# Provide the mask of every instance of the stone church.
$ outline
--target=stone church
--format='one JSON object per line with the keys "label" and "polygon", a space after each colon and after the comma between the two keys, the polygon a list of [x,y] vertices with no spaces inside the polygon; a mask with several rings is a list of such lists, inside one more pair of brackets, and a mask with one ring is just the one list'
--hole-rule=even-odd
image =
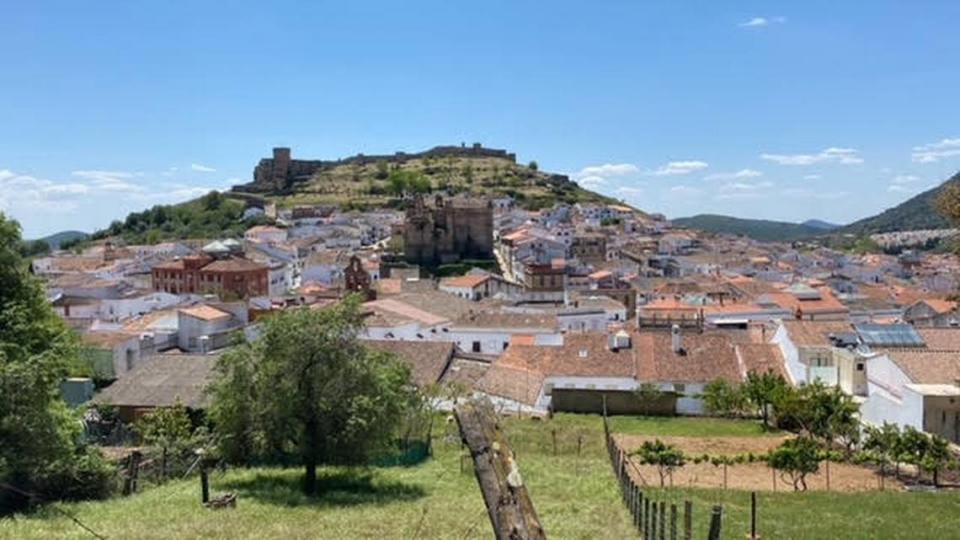
{"label": "stone church", "polygon": [[456,198],[444,200],[442,196],[437,195],[431,205],[421,197],[417,197],[407,211],[404,229],[404,249],[405,259],[408,263],[429,266],[452,263],[467,259],[485,260],[493,257],[493,210],[489,201],[482,199],[470,199]]}

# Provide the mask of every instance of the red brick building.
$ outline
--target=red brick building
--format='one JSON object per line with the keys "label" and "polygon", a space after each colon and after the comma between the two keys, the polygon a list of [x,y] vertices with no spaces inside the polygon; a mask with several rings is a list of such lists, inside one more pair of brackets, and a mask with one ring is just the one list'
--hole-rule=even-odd
{"label": "red brick building", "polygon": [[152,268],[152,284],[154,290],[177,294],[216,294],[220,296],[232,296],[243,298],[268,294],[268,266],[239,257],[217,259],[204,255],[194,255],[159,264]]}

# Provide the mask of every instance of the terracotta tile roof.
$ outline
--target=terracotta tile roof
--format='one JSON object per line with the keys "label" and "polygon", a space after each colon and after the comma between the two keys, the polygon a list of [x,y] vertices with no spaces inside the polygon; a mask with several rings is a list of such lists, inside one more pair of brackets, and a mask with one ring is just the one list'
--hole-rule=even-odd
{"label": "terracotta tile roof", "polygon": [[781,322],[785,327],[791,341],[798,346],[833,346],[828,335],[832,333],[851,332],[854,330],[848,321],[813,321],[785,320]]}
{"label": "terracotta tile roof", "polygon": [[269,266],[246,259],[234,257],[229,259],[217,260],[203,267],[203,272],[239,272],[257,270],[266,270]]}
{"label": "terracotta tile roof", "polygon": [[478,275],[466,275],[448,278],[444,279],[441,283],[442,286],[445,286],[461,288],[473,288],[481,285],[489,280],[489,275]]}
{"label": "terracotta tile roof", "polygon": [[398,359],[410,366],[413,380],[417,386],[424,387],[439,382],[451,362],[455,348],[455,344],[448,342],[394,341],[387,341],[376,340],[372,341],[363,341],[364,344],[375,349],[392,353],[396,355]]}
{"label": "terracotta tile roof", "polygon": [[95,348],[111,349],[117,345],[131,340],[138,339],[138,335],[130,332],[106,331],[94,331],[81,334],[81,339],[85,345]]}
{"label": "terracotta tile roof", "polygon": [[960,328],[921,328],[916,328],[926,345],[926,348],[930,350],[949,351],[960,351]]}
{"label": "terracotta tile roof", "polygon": [[376,288],[379,293],[394,295],[402,293],[402,280],[398,278],[385,278],[377,281],[376,284]]}
{"label": "terracotta tile roof", "polygon": [[730,337],[721,332],[683,332],[682,337],[682,354],[674,353],[672,349],[672,336],[666,332],[648,332],[641,334],[634,347],[640,351],[641,361],[640,380],[658,382],[684,382],[688,383],[709,382],[718,379],[736,382],[741,380],[741,373],[733,342]]}
{"label": "terracotta tile roof", "polygon": [[742,373],[744,377],[750,372],[761,373],[771,372],[780,375],[786,380],[791,380],[785,369],[784,360],[779,346],[774,344],[756,343],[739,343],[736,347],[739,357],[742,361]]}
{"label": "terracotta tile roof", "polygon": [[546,376],[541,372],[518,366],[504,364],[497,362],[492,365],[476,382],[477,389],[493,396],[509,399],[532,406],[536,403]]}
{"label": "terracotta tile roof", "polygon": [[203,320],[210,321],[231,317],[230,313],[224,311],[208,305],[199,305],[191,307],[180,309],[179,312],[192,317]]}
{"label": "terracotta tile roof", "polygon": [[903,349],[899,350],[887,350],[886,354],[910,379],[913,384],[955,384],[960,378],[960,354],[955,351],[938,351],[910,350]]}
{"label": "terracotta tile roof", "polygon": [[393,298],[385,298],[365,303],[365,307],[372,310],[377,313],[385,315],[389,321],[391,315],[417,321],[425,325],[432,326],[450,321],[447,317],[428,312]]}
{"label": "terracotta tile roof", "polygon": [[765,300],[773,303],[783,308],[795,312],[799,310],[802,314],[831,313],[848,313],[850,310],[839,301],[828,287],[822,287],[816,290],[820,293],[820,299],[801,299],[789,292],[785,292],[767,293],[762,295]]}
{"label": "terracotta tile roof", "polygon": [[213,378],[213,369],[217,359],[217,355],[184,355],[156,355],[138,366],[98,394],[93,401],[118,406],[143,407],[172,406],[179,399],[187,407],[197,409],[205,408],[211,398],[204,391]]}
{"label": "terracotta tile roof", "polygon": [[952,301],[940,299],[930,299],[920,300],[925,303],[938,314],[944,314],[952,312],[957,309],[957,303]]}
{"label": "terracotta tile roof", "polygon": [[454,358],[447,370],[443,375],[441,379],[441,383],[451,383],[460,384],[468,388],[474,388],[478,382],[490,368],[492,363],[463,358],[454,357]]}
{"label": "terracotta tile roof", "polygon": [[484,310],[467,314],[454,322],[455,328],[462,328],[505,329],[509,331],[524,329],[557,330],[558,323],[555,315],[543,315],[524,313],[513,313],[493,312]]}

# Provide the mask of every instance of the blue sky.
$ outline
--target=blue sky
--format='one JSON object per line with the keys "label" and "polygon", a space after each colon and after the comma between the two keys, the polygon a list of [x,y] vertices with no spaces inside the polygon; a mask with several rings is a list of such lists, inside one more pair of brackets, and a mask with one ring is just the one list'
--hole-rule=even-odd
{"label": "blue sky", "polygon": [[69,229],[93,230],[133,210],[184,199],[249,179],[254,163],[277,145],[292,146],[295,157],[328,158],[477,141],[518,152],[521,161],[536,159],[544,170],[568,173],[588,185],[648,210],[679,216],[707,212],[786,220],[816,218],[845,222],[877,212],[943,180],[960,168],[960,40],[956,39],[959,2],[483,2],[230,2],[38,2],[6,2],[0,29],[0,209],[20,220],[28,237]]}

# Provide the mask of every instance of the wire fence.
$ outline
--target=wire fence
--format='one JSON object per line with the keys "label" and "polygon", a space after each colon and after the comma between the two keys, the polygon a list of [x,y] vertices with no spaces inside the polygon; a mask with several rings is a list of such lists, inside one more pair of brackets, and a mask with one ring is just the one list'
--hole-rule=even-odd
{"label": "wire fence", "polygon": [[[624,450],[619,447],[610,432],[607,417],[603,414],[603,426],[607,452],[614,474],[617,479],[623,501],[631,515],[632,522],[640,537],[646,540],[692,540],[694,514],[693,503],[689,500],[684,500],[680,509],[675,501],[656,500],[649,491],[643,491],[649,485]],[[708,534],[708,540],[719,540],[720,536],[723,510],[721,505],[714,505],[711,510]]]}

